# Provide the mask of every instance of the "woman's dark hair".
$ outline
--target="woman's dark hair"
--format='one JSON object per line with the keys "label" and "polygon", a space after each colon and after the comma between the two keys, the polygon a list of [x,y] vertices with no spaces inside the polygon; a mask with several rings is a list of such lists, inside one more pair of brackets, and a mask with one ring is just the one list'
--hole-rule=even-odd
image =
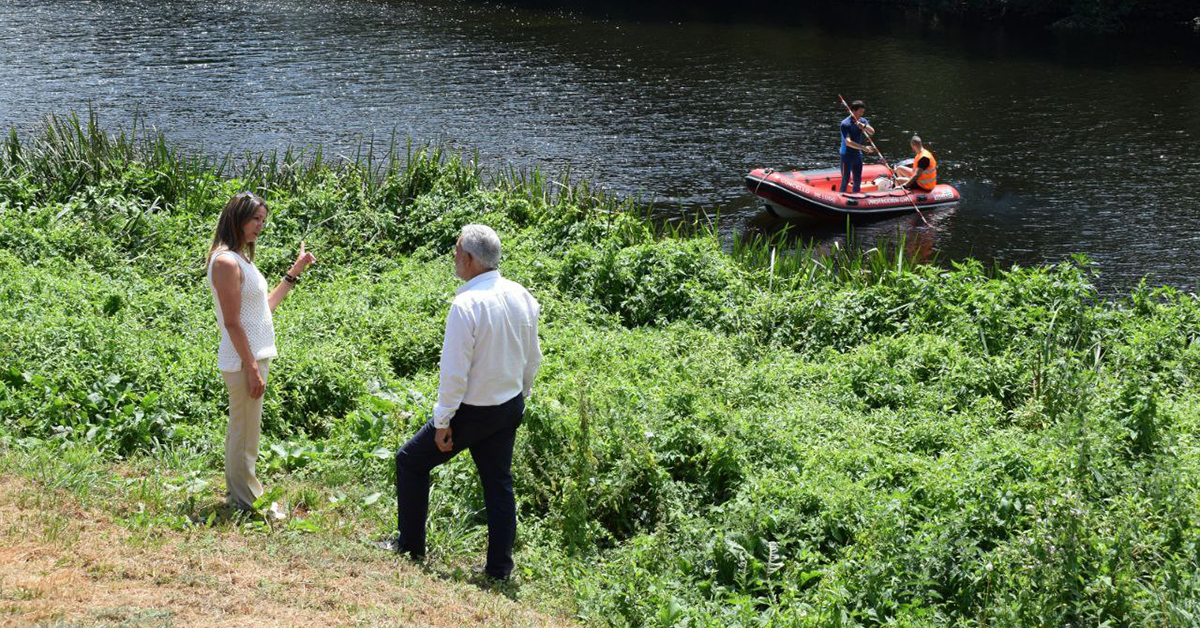
{"label": "woman's dark hair", "polygon": [[252,219],[259,207],[267,208],[262,198],[249,191],[236,194],[229,200],[220,214],[208,255],[207,261],[211,262],[212,257],[217,251],[228,250],[244,253],[249,260],[253,261],[255,254],[255,245],[252,241],[248,243],[244,241],[244,225]]}

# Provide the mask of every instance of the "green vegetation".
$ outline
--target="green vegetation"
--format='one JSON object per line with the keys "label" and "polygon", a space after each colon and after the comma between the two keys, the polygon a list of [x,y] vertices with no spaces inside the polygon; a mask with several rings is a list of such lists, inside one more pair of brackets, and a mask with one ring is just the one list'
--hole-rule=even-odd
{"label": "green vegetation", "polygon": [[[515,468],[520,514],[517,577],[523,601],[597,625],[699,626],[1188,625],[1200,619],[1200,299],[1169,289],[1140,288],[1119,303],[1098,300],[1084,258],[1050,267],[989,272],[973,261],[942,267],[912,264],[898,251],[813,257],[771,251],[775,242],[739,245],[730,255],[706,228],[664,233],[637,217],[638,208],[533,172],[492,176],[458,157],[422,147],[332,164],[314,153],[218,160],[183,156],[159,137],[105,136],[95,125],[66,118],[28,141],[11,134],[0,154],[0,446],[25,457],[114,460],[180,469],[163,527],[206,526],[205,511],[220,494],[225,392],[215,366],[217,330],[201,264],[219,207],[237,190],[256,189],[272,208],[258,263],[268,277],[281,275],[303,237],[319,261],[275,318],[281,356],[271,368],[260,462],[264,482],[307,520],[288,524],[298,533],[355,515],[337,532],[356,539],[383,534],[394,527],[391,452],[427,420],[435,391],[443,318],[454,286],[448,251],[462,223],[481,220],[497,228],[507,247],[503,273],[526,284],[542,303],[544,364],[518,440]],[[435,563],[477,560],[485,539],[482,500],[469,457],[460,457],[436,474],[429,534]]]}
{"label": "green vegetation", "polygon": [[1189,24],[1200,12],[1195,3],[1188,0],[874,0],[875,3],[917,7],[921,9],[980,20],[995,20],[1047,26],[1057,29],[1102,32],[1122,31],[1132,24],[1169,25],[1179,27]]}

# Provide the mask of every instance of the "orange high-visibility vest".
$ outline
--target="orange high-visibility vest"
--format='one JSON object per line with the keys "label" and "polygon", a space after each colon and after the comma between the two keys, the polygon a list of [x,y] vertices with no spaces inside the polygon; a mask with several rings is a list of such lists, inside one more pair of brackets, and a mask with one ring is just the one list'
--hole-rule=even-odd
{"label": "orange high-visibility vest", "polygon": [[937,183],[937,162],[931,152],[926,149],[922,148],[920,154],[918,154],[914,160],[913,167],[914,171],[918,168],[918,164],[922,158],[928,158],[929,162],[929,167],[923,171],[916,180],[916,185],[921,188],[927,190],[933,190]]}

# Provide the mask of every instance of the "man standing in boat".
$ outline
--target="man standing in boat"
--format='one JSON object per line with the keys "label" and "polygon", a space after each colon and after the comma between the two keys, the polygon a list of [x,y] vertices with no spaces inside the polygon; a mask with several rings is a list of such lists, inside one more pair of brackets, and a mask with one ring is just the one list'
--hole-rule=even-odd
{"label": "man standing in boat", "polygon": [[840,150],[842,178],[839,191],[845,193],[850,177],[853,176],[853,184],[852,191],[856,193],[860,192],[863,163],[863,152],[870,154],[875,150],[867,145],[867,136],[874,135],[875,130],[863,116],[865,112],[865,104],[861,101],[856,100],[850,104],[851,115],[846,117],[840,124],[841,144]]}
{"label": "man standing in boat", "polygon": [[932,191],[937,184],[937,161],[931,152],[924,148],[920,136],[914,135],[910,141],[914,152],[913,167],[897,166],[895,170],[898,176],[897,183],[909,190],[917,189]]}

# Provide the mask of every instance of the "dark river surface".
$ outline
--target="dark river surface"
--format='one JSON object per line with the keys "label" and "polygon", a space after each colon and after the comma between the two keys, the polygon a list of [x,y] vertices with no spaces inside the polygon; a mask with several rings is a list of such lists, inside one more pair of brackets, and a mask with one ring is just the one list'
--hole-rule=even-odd
{"label": "dark river surface", "polygon": [[[322,144],[328,152],[346,152],[366,138],[398,134],[478,153],[485,163],[570,171],[614,192],[653,201],[665,212],[720,214],[724,233],[779,229],[743,187],[742,176],[753,167],[814,168],[836,165],[841,95],[865,100],[883,154],[894,160],[908,155],[907,137],[917,131],[939,158],[941,179],[961,189],[960,206],[931,215],[929,228],[913,216],[861,228],[858,239],[866,243],[899,232],[949,261],[969,256],[1004,265],[1046,263],[1084,252],[1099,264],[1101,290],[1112,296],[1128,290],[1142,278],[1196,292],[1200,246],[1200,35],[1089,37],[970,28],[860,4],[857,21],[793,9],[783,18],[669,20],[645,15],[634,18],[439,0],[403,2],[41,0],[0,2],[0,124],[30,132],[46,114],[95,110],[107,127],[129,126],[135,115],[190,149],[218,153]],[[800,233],[830,242],[844,238],[843,229],[802,227]]]}

